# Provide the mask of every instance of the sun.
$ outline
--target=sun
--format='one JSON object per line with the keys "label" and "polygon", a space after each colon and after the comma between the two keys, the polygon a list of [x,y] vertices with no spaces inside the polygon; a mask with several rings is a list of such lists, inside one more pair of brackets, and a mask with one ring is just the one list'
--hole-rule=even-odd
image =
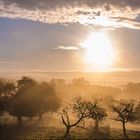
{"label": "sun", "polygon": [[108,36],[103,32],[97,32],[95,33],[91,33],[91,34],[88,38],[84,44],[85,51],[84,60],[87,65],[95,69],[96,70],[106,70],[110,68],[115,58],[115,52],[110,40]]}

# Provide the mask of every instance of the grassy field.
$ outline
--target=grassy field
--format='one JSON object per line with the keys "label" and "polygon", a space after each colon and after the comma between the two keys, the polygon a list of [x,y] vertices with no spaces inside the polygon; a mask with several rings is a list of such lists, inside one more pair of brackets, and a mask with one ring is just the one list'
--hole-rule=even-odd
{"label": "grassy field", "polygon": [[[35,126],[24,126],[21,128],[20,129],[18,128],[14,125],[7,125],[9,126],[5,126],[2,130],[1,128],[0,135],[0,140],[37,140],[54,139],[63,139],[64,129],[62,128],[49,127],[49,128],[46,127],[42,128]],[[122,134],[122,130],[120,129],[110,129],[110,131],[106,131],[106,129],[104,128],[100,128],[99,134],[96,136],[93,130],[94,129],[88,129],[88,130],[81,128],[76,127],[71,130],[71,138],[74,139],[111,139],[124,139],[123,135]],[[140,139],[140,131],[137,131],[127,130],[127,132],[129,139]]]}
{"label": "grassy field", "polygon": [[[9,119],[8,123],[7,123],[0,128],[0,140],[37,140],[56,139],[64,139],[65,128],[64,127],[62,123],[58,118],[54,117],[53,116],[50,120],[49,117],[46,117],[46,118],[43,124],[43,126],[37,118],[31,119],[23,118],[23,126],[20,128],[18,128],[16,124],[16,120],[13,118]],[[113,123],[113,126],[115,126],[115,128],[113,127],[107,127],[104,125],[102,125],[100,126],[98,134],[95,134],[94,129],[94,124],[92,121],[89,123],[90,122],[86,122],[86,124],[84,128],[80,127],[73,127],[70,132],[72,140],[73,139],[117,139],[124,139],[122,132],[121,126],[120,124],[117,128],[117,123]],[[140,139],[140,134],[139,127],[132,127],[131,124],[129,124],[127,130],[128,138],[131,139]]]}

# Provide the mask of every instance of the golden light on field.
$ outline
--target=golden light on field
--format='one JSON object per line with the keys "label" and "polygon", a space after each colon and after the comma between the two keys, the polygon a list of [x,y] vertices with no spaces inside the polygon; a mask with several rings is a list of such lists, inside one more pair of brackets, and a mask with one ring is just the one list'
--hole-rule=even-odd
{"label": "golden light on field", "polygon": [[84,60],[86,64],[90,65],[88,66],[92,66],[97,70],[106,70],[110,68],[111,68],[111,64],[112,64],[115,58],[115,52],[110,40],[108,36],[103,32],[95,32],[97,33],[92,33],[88,38],[84,44],[85,52]]}

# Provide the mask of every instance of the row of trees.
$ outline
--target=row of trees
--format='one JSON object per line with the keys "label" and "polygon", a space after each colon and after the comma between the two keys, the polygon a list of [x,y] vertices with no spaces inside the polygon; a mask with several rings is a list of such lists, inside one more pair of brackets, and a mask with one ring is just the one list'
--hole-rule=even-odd
{"label": "row of trees", "polygon": [[[121,122],[122,126],[123,133],[125,138],[129,137],[128,136],[126,132],[126,123],[131,122],[132,122],[136,123],[140,121],[140,103],[133,100],[128,101],[120,100],[112,100],[112,102],[108,109],[108,110],[104,107],[101,104],[101,100],[94,99],[90,100],[86,100],[80,97],[75,97],[77,98],[74,98],[72,103],[62,110],[61,114],[61,118],[64,125],[65,125],[66,129],[64,137],[69,138],[70,138],[70,129],[80,124],[81,121],[86,119],[90,119],[94,120],[95,124],[94,127],[95,125],[94,133],[95,131],[95,136],[98,137],[99,125],[99,123],[103,121],[108,118],[116,121]],[[71,121],[74,119],[70,118],[74,115],[77,119],[76,118],[74,122]],[[108,114],[110,108],[112,111],[109,113]]]}
{"label": "row of trees", "polygon": [[[13,82],[13,81],[0,80],[0,116],[6,115],[8,114],[13,116],[17,118],[17,126],[20,127],[22,126],[22,117],[28,117],[30,118],[38,116],[41,121],[41,119],[42,115],[48,112],[57,112],[57,110],[61,107],[60,104],[61,102],[55,88],[56,84],[55,81],[47,82],[38,82],[33,79],[29,77],[22,77],[21,79]],[[62,110],[60,114],[62,122],[66,129],[64,136],[66,138],[70,138],[70,132],[71,128],[78,126],[80,123],[86,119],[90,119],[94,120],[95,124],[95,134],[98,135],[99,127],[100,122],[101,122],[108,118],[117,121],[121,122],[124,136],[127,137],[126,128],[126,123],[131,122],[138,122],[140,119],[140,103],[132,100],[131,101],[117,100],[111,100],[109,105],[104,107],[101,100],[93,99],[86,99],[81,97],[77,97],[69,104],[63,109],[60,110]]]}
{"label": "row of trees", "polygon": [[36,81],[29,77],[22,77],[21,79],[15,82],[11,82],[4,80],[0,80],[0,116],[8,114],[16,117],[17,119],[17,124],[19,127],[22,126],[22,117],[29,117],[31,118],[37,116],[41,119],[42,115],[47,112],[52,111],[57,111],[60,105],[60,101],[56,93],[54,85],[50,83],[44,82],[40,83]]}

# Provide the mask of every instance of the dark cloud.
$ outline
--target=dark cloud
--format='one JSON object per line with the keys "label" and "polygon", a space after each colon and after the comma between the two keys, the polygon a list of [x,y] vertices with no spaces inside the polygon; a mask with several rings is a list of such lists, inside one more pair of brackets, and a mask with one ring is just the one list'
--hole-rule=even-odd
{"label": "dark cloud", "polygon": [[122,0],[124,4],[125,5],[130,7],[134,9],[140,8],[140,0]]}
{"label": "dark cloud", "polygon": [[[140,6],[140,0],[0,0],[2,1],[6,4],[5,5],[13,4],[17,4],[19,7],[24,8],[53,8],[67,6],[81,6],[86,5],[90,7],[96,7],[105,5],[107,6],[112,5],[117,6],[124,7],[128,6],[134,8],[139,8]],[[110,7],[106,8],[109,9],[109,8]]]}
{"label": "dark cloud", "polygon": [[140,0],[0,0],[0,12],[1,10],[0,16],[8,17],[12,17],[13,18],[17,17],[34,20],[38,20],[42,22],[51,23],[61,23],[80,22],[87,21],[89,22],[85,24],[92,23],[96,23],[92,20],[97,16],[102,16],[120,18],[124,18],[135,19],[138,15],[140,12]]}

